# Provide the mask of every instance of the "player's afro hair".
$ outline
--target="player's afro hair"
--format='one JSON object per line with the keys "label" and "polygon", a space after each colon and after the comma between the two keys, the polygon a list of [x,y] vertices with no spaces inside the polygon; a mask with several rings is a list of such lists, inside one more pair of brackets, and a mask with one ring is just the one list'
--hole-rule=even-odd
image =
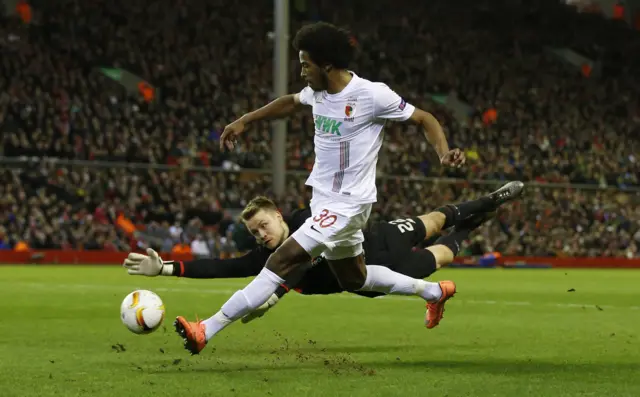
{"label": "player's afro hair", "polygon": [[324,22],[318,22],[304,26],[297,32],[293,42],[293,46],[296,51],[303,51],[307,52],[314,63],[320,66],[330,65],[338,69],[347,69],[354,55],[355,48],[352,44],[351,35],[347,30],[339,28],[331,24]]}

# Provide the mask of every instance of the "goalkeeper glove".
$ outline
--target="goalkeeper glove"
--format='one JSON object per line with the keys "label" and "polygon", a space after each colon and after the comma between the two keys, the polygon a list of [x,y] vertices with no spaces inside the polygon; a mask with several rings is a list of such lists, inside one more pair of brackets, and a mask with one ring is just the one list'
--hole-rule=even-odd
{"label": "goalkeeper glove", "polygon": [[155,250],[148,248],[146,251],[147,255],[136,253],[130,253],[124,261],[122,266],[127,269],[128,274],[133,275],[143,275],[153,277],[160,275],[173,275],[173,265],[171,261],[164,262]]}

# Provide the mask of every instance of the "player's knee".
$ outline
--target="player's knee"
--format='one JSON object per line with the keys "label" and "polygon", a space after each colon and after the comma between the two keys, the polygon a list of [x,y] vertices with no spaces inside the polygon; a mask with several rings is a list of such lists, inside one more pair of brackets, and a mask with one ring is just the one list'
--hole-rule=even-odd
{"label": "player's knee", "polygon": [[360,268],[354,268],[344,272],[334,272],[342,289],[346,291],[356,291],[362,288],[366,281],[366,267]]}
{"label": "player's knee", "polygon": [[439,212],[433,212],[426,215],[423,215],[419,217],[423,224],[425,229],[425,238],[429,238],[438,233],[442,230],[444,225],[446,221],[446,217],[443,213]]}
{"label": "player's knee", "polygon": [[455,206],[449,205],[445,205],[434,210],[434,212],[438,212],[444,215],[445,218],[442,224],[441,229],[446,229],[454,225],[456,221],[456,213]]}
{"label": "player's knee", "polygon": [[344,280],[339,280],[342,288],[346,291],[351,292],[359,290],[363,287],[366,281],[366,274],[360,277],[356,276],[351,277]]}

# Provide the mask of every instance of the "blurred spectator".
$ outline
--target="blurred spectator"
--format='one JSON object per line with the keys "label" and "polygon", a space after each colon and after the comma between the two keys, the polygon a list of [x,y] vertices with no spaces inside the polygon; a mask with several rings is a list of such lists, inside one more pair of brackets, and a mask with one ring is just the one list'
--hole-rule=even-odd
{"label": "blurred spectator", "polygon": [[202,235],[198,234],[195,239],[191,243],[191,251],[193,255],[196,259],[203,258],[207,258],[211,257],[211,252],[208,243],[204,239]]}
{"label": "blurred spectator", "polygon": [[237,245],[233,238],[232,230],[228,230],[225,236],[220,239],[221,243],[221,257],[228,258],[234,256],[238,251]]}
{"label": "blurred spectator", "polygon": [[[366,7],[335,12],[335,2],[319,1],[317,12],[322,17],[353,28],[361,51],[353,67],[360,75],[385,81],[413,102],[433,112],[441,120],[454,145],[474,149],[470,166],[458,172],[442,169],[416,127],[396,125],[390,127],[380,163],[380,174],[444,176],[478,179],[515,179],[614,186],[639,186],[639,105],[635,99],[640,83],[639,62],[615,56],[639,43],[638,34],[619,27],[620,23],[573,12],[563,5],[542,1],[516,7],[506,2],[435,1],[418,3],[402,0],[367,3]],[[270,167],[269,123],[257,123],[232,153],[220,152],[217,140],[224,125],[244,112],[268,102],[271,88],[271,3],[251,0],[243,7],[199,1],[173,3],[163,0],[132,2],[100,0],[89,5],[65,0],[37,4],[41,21],[26,28],[13,20],[3,19],[2,37],[14,37],[2,46],[0,112],[6,118],[2,140],[5,156],[44,155],[79,159],[218,166],[228,169]],[[312,125],[309,113],[304,112],[291,119],[287,145],[288,167],[308,171],[313,163]],[[153,104],[127,95],[123,89],[93,69],[105,65],[125,68],[158,86],[161,96]],[[548,54],[547,47],[567,47],[595,58],[602,66],[600,76],[587,78]],[[430,94],[454,94],[473,109],[464,122],[430,99]],[[291,91],[299,90],[297,55],[291,51]],[[293,13],[292,29],[302,25],[304,15]],[[402,11],[413,8],[412,16]]]}
{"label": "blurred spectator", "polygon": [[[35,158],[91,160],[91,167],[58,165],[50,159],[19,169],[0,169],[0,245],[23,249],[73,248],[123,251],[148,247],[185,253],[204,241],[211,255],[230,255],[249,245],[229,210],[242,208],[252,196],[271,193],[271,176],[249,171],[271,166],[270,123],[255,123],[233,152],[221,152],[217,141],[226,123],[272,99],[272,3],[252,0],[231,8],[226,2],[145,0],[135,2],[97,0],[89,3],[61,0],[30,3],[28,23],[0,15],[0,155],[12,158]],[[624,27],[622,22],[578,13],[558,3],[542,0],[530,2],[437,0],[426,2],[353,0],[346,9],[331,1],[316,1],[315,16],[352,28],[360,51],[353,68],[361,76],[386,82],[413,103],[433,113],[441,121],[452,145],[465,149],[470,164],[461,170],[443,169],[417,127],[391,123],[379,160],[379,199],[373,219],[385,219],[428,211],[441,203],[464,200],[488,191],[494,185],[468,184],[466,180],[521,180],[545,183],[575,183],[623,190],[576,190],[572,188],[535,188],[484,228],[469,244],[469,252],[499,251],[510,255],[640,256],[640,205],[637,194],[624,189],[640,186],[640,101],[640,58],[629,56],[640,43],[639,34]],[[309,171],[314,163],[313,125],[309,111],[289,119],[287,166],[291,169]],[[101,67],[123,68],[150,83],[143,90],[147,97],[132,94],[97,70]],[[290,177],[283,197],[276,198],[284,214],[305,204],[310,196],[302,177]],[[549,48],[569,48],[595,60],[588,73],[568,66],[549,53]],[[392,177],[446,176],[463,181],[456,184],[414,182]],[[291,93],[301,89],[297,56],[292,50],[289,72]],[[446,107],[442,97],[455,98],[469,106],[464,116]],[[311,16],[292,11],[292,32]],[[191,166],[219,167],[230,172],[194,171]],[[170,168],[143,168],[140,163],[177,166]],[[109,166],[115,162],[129,162],[131,167]]]}
{"label": "blurred spectator", "polygon": [[0,250],[11,250],[12,248],[11,242],[6,234],[6,229],[2,226],[0,226]]}
{"label": "blurred spectator", "polygon": [[[182,201],[176,198],[202,182],[196,177],[181,179],[168,190],[151,189],[149,201],[160,207],[146,207],[118,195],[99,197],[85,196],[78,202],[78,188],[91,192],[95,183],[102,183],[110,173],[115,186],[126,186],[126,180],[136,177],[140,180],[149,180],[155,171],[141,169],[125,173],[97,168],[83,168],[87,183],[79,186],[44,183],[35,187],[26,181],[47,179],[37,175],[78,174],[74,168],[42,163],[37,171],[25,169],[1,172],[0,188],[1,200],[0,226],[4,228],[4,238],[12,247],[21,240],[36,249],[53,248],[104,249],[125,251],[132,248],[149,246],[161,251],[192,252],[198,247],[207,247],[207,252],[196,249],[201,255],[233,256],[240,246],[247,250],[245,227],[230,218],[222,238],[215,232],[223,229],[220,216],[194,208],[200,202],[189,200]],[[637,257],[640,240],[640,193],[609,190],[578,190],[571,188],[546,188],[529,186],[523,199],[507,206],[499,211],[497,218],[481,229],[470,243],[472,252],[499,251],[506,255],[565,256],[610,256]],[[497,186],[471,184],[465,181],[456,183],[430,182],[391,178],[378,180],[379,198],[370,221],[388,220],[427,212],[443,204],[471,199],[494,190]],[[237,200],[229,203],[230,208],[242,208],[250,198],[259,193],[268,192],[271,181],[269,175],[253,174],[252,189],[243,189]],[[288,199],[277,201],[284,215],[308,202],[309,190],[302,187],[299,191],[289,190]],[[186,214],[170,226],[167,220],[159,222],[151,214],[161,213],[161,207],[172,203],[175,213]],[[135,232],[129,235],[116,221],[122,213],[136,220]],[[128,197],[141,197],[144,185],[136,183],[125,190]],[[301,187],[305,178],[291,177],[289,184]],[[167,204],[162,204],[155,198],[167,194]],[[238,175],[220,174],[224,180],[233,180]],[[103,211],[108,222],[94,215]],[[47,196],[47,191],[54,188],[56,196]],[[204,223],[200,217],[212,220]],[[59,199],[66,198],[73,205]]]}

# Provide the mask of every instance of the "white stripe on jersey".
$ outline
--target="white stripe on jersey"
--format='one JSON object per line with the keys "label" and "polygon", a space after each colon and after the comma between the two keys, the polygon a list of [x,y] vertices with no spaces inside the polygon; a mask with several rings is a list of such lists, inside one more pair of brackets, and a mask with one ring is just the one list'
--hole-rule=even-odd
{"label": "white stripe on jersey", "polygon": [[307,87],[300,92],[300,103],[312,106],[315,126],[315,135],[314,139],[316,160],[306,184],[328,195],[345,202],[361,204],[376,202],[377,192],[375,182],[377,161],[383,138],[383,128],[386,120],[408,120],[416,108],[408,103],[386,85],[360,78],[352,72],[353,78],[340,93],[330,94],[325,91],[316,92]]}

